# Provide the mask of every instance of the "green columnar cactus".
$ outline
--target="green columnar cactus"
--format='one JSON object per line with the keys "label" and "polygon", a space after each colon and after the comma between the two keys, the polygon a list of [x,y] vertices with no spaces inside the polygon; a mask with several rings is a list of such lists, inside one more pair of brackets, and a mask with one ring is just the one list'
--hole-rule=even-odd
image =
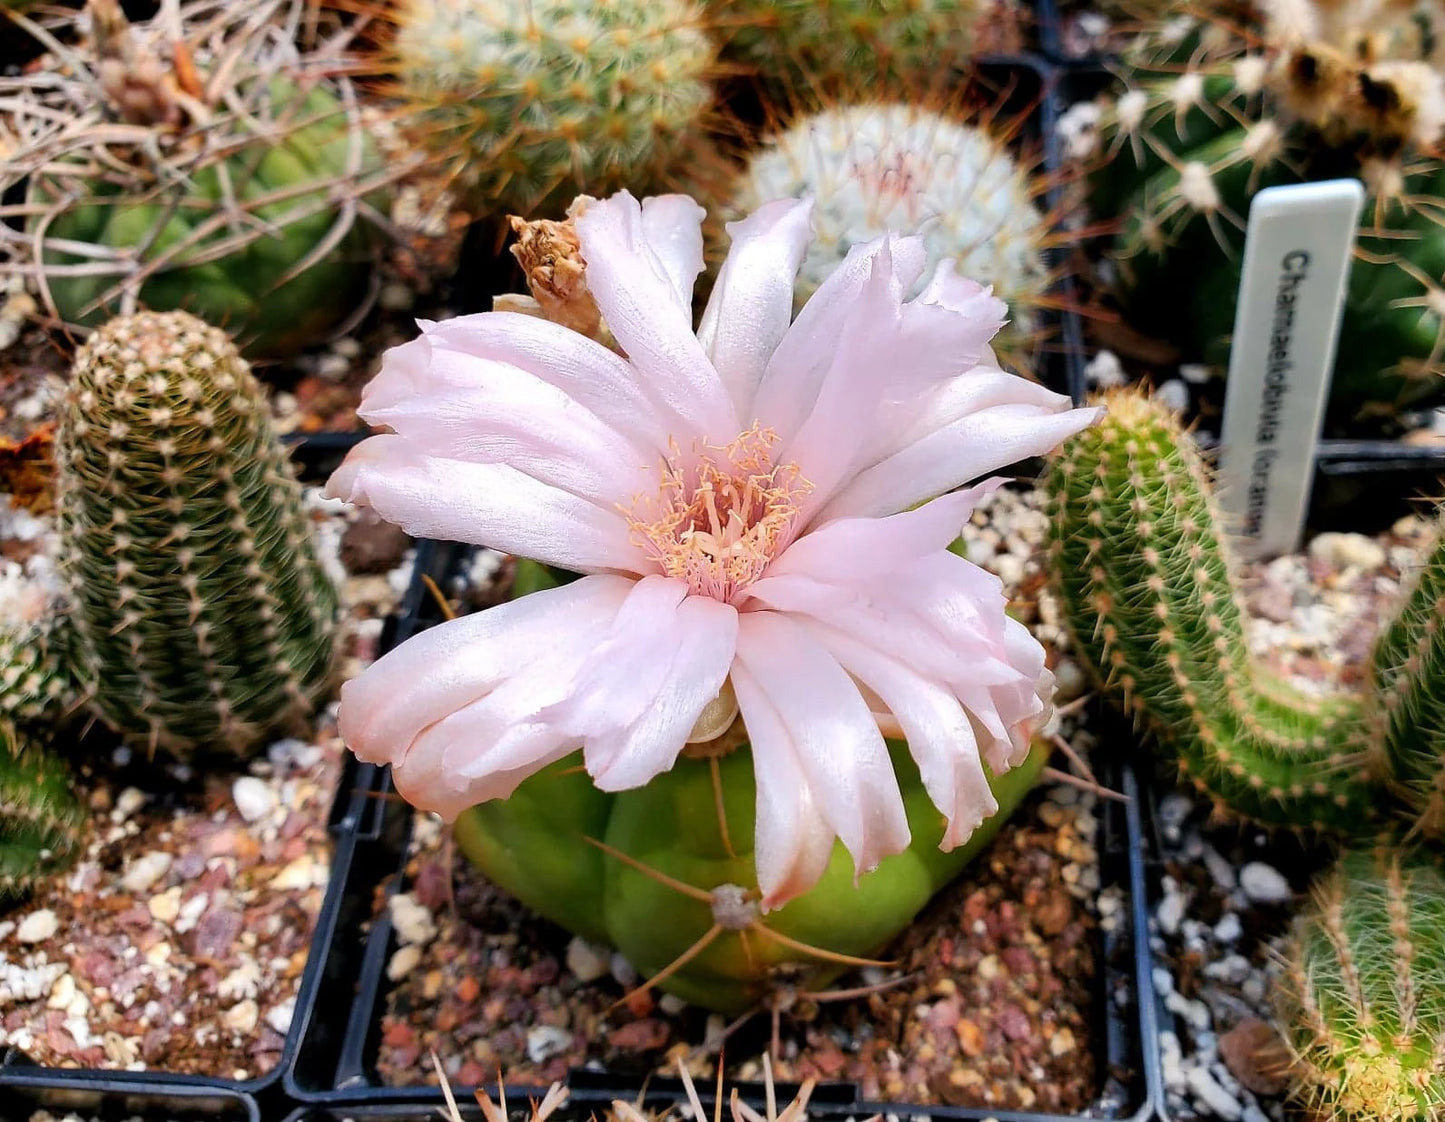
{"label": "green columnar cactus", "polygon": [[92,0],[89,13],[75,13],[76,29],[94,29],[82,45],[28,74],[0,79],[0,131],[21,141],[0,167],[0,188],[24,201],[4,208],[0,236],[48,311],[68,323],[93,327],[119,311],[185,309],[228,329],[251,355],[281,357],[317,342],[357,310],[366,297],[375,238],[363,215],[387,208],[385,185],[397,172],[385,166],[359,114],[354,94],[326,50],[303,56],[291,42],[291,30],[302,18],[303,0],[276,0],[276,22],[256,18],[252,8],[205,0],[184,6],[178,43],[164,14],[147,23],[130,25],[112,0]]}
{"label": "green columnar cactus", "polygon": [[1237,812],[1261,822],[1358,834],[1375,830],[1378,791],[1369,771],[1364,719],[1355,701],[1310,698],[1269,677],[1249,657],[1228,558],[1200,459],[1168,410],[1136,392],[1109,396],[1109,412],[1099,424],[1068,441],[1053,461],[1046,480],[1054,580],[1074,643],[1145,727],[1178,753],[1181,768],[1196,787]]}
{"label": "green columnar cactus", "polygon": [[0,902],[28,891],[39,878],[65,868],[76,857],[80,844],[85,812],[70,789],[68,768],[41,745],[31,741],[8,719],[0,719]]}
{"label": "green columnar cactus", "polygon": [[1426,837],[1445,837],[1445,687],[1445,544],[1445,521],[1440,523],[1434,545],[1424,558],[1411,591],[1395,621],[1378,639],[1371,658],[1371,690],[1376,701],[1372,713],[1377,725],[1373,742],[1379,756],[1378,771],[1389,776],[1394,787],[1410,808]]}
{"label": "green columnar cactus", "polygon": [[[839,842],[818,885],[768,916],[759,914],[754,853],[755,772],[740,719],[715,743],[726,749],[709,757],[685,753],[672,769],[643,787],[614,794],[597,791],[576,754],[524,781],[509,799],[486,802],[461,814],[453,832],[460,850],[491,880],[548,919],[592,941],[616,948],[646,977],[656,978],[659,987],[704,1007],[734,1014],[755,1004],[780,983],[822,988],[860,958],[877,954],[984,848],[1031,789],[1047,760],[1048,748],[1036,748],[1022,764],[989,781],[999,808],[963,845],[945,854],[939,848],[946,824],[929,798],[904,743],[889,742],[907,811],[912,845],[854,883],[854,862]],[[534,562],[518,561],[513,596],[557,585],[559,575]]]}
{"label": "green columnar cactus", "polygon": [[800,306],[844,259],[851,248],[889,232],[922,234],[928,253],[927,277],[940,261],[951,261],[957,274],[994,286],[995,294],[1009,304],[1011,321],[999,341],[1006,348],[1018,348],[1029,336],[1050,279],[1045,253],[1052,228],[1034,201],[1041,191],[1001,141],[986,130],[913,105],[884,103],[840,107],[802,117],[753,155],[733,186],[724,208],[727,218],[741,217],[771,199],[812,195],[814,238],[802,264],[794,293]]}
{"label": "green columnar cactus", "polygon": [[709,0],[709,9],[724,40],[724,56],[745,65],[764,80],[794,89],[843,84],[856,90],[884,80],[903,88],[920,88],[945,80],[949,64],[964,64],[972,53],[979,23],[991,8],[980,0]]}
{"label": "green columnar cactus", "polygon": [[1247,214],[1253,195],[1263,187],[1339,177],[1359,177],[1368,189],[1347,296],[1331,398],[1331,416],[1338,421],[1386,416],[1445,390],[1445,226],[1431,200],[1445,191],[1445,167],[1433,153],[1445,120],[1445,80],[1424,56],[1430,39],[1404,8],[1372,13],[1367,27],[1319,4],[1290,5],[1291,23],[1282,5],[1233,25],[1216,11],[1202,17],[1163,18],[1149,25],[1123,60],[1124,88],[1104,97],[1089,181],[1092,207],[1098,217],[1122,222],[1113,246],[1119,296],[1135,324],[1180,346],[1188,358],[1227,367]]}
{"label": "green columnar cactus", "polygon": [[604,195],[626,185],[637,193],[686,161],[681,151],[709,107],[716,51],[699,8],[689,0],[618,0],[601,6],[589,0],[406,0],[398,6],[389,70],[395,74],[404,119],[421,143],[453,169],[474,210],[487,213],[500,209],[528,216],[560,211],[578,193]]}
{"label": "green columnar cactus", "polygon": [[110,321],[79,352],[57,435],[57,504],[61,542],[60,570],[73,600],[78,666],[101,714],[137,745],[182,754],[207,747],[244,754],[267,736],[302,724],[330,686],[337,595],[316,556],[298,485],[270,423],[263,393],[225,333],[185,313],[141,313]]}
{"label": "green columnar cactus", "polygon": [[1336,869],[1316,887],[1311,908],[1297,919],[1284,956],[1284,984],[1277,990],[1278,1018],[1295,1055],[1296,1095],[1321,1119],[1391,1119],[1430,1122],[1445,1118],[1445,879],[1434,865],[1388,850],[1347,854]]}

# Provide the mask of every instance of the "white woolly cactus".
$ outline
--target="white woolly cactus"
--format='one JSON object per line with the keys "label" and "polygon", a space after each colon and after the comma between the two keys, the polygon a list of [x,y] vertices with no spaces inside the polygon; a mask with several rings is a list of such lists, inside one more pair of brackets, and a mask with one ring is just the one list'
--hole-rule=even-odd
{"label": "white woolly cactus", "polygon": [[505,0],[403,0],[398,4],[392,58],[387,68],[396,74],[404,115],[424,146],[453,168],[476,210],[500,207],[530,215],[550,204],[559,211],[577,193],[604,194],[623,186],[640,187],[657,180],[711,104],[710,78],[717,51],[706,30],[702,9],[687,0]]}
{"label": "white woolly cactus", "polygon": [[797,304],[803,303],[845,258],[850,248],[889,232],[922,234],[928,251],[927,277],[942,260],[951,260],[957,273],[990,285],[1010,309],[1009,335],[1015,340],[1034,329],[1033,313],[1049,282],[1045,251],[1050,226],[1034,202],[1035,186],[1003,142],[984,128],[966,125],[944,114],[905,104],[877,104],[835,108],[799,119],[751,159],[728,200],[729,217],[749,213],[766,200],[813,195],[815,237],[801,267],[795,290]]}

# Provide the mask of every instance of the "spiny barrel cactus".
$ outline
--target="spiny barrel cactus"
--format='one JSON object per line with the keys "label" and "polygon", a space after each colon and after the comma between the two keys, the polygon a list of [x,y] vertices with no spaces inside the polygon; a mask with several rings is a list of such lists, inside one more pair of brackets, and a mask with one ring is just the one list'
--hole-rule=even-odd
{"label": "spiny barrel cactus", "polygon": [[110,321],[78,353],[57,436],[60,569],[74,604],[78,666],[101,714],[138,745],[184,754],[200,748],[245,753],[268,735],[301,723],[330,685],[337,596],[315,553],[299,488],[271,425],[262,391],[225,333],[185,313],[143,313]]}
{"label": "spiny barrel cactus", "polygon": [[[904,798],[913,843],[855,882],[853,861],[838,842],[825,872],[816,887],[772,913],[760,915],[753,848],[756,793],[753,764],[740,719],[703,754],[687,755],[644,787],[617,793],[601,793],[581,766],[581,754],[560,761],[522,783],[509,799],[486,802],[463,813],[453,827],[458,847],[486,876],[542,915],[589,940],[615,948],[661,988],[706,1008],[738,1013],[783,984],[820,988],[859,960],[877,954],[989,842],[1034,784],[1049,752],[1036,747],[1024,763],[989,781],[999,808],[960,846],[946,853],[939,849],[946,825],[927,793],[904,743],[890,741],[890,752]],[[553,587],[558,576],[540,564],[519,561],[513,593]]]}
{"label": "spiny barrel cactus", "polygon": [[1445,1118],[1445,880],[1436,866],[1423,859],[1383,850],[1350,854],[1316,887],[1310,908],[1297,918],[1283,958],[1283,985],[1276,990],[1278,1019],[1294,1054],[1295,1093],[1320,1119],[1391,1119],[1430,1122]]}
{"label": "spiny barrel cactus", "polygon": [[44,747],[28,738],[9,719],[0,719],[0,902],[28,891],[39,878],[67,867],[78,853],[85,812],[70,788],[68,767]]}
{"label": "spiny barrel cactus", "polygon": [[951,262],[956,273],[989,285],[1009,305],[1010,323],[995,342],[1003,351],[1018,350],[1028,340],[1050,279],[1046,256],[1052,228],[1035,201],[1041,190],[1000,139],[987,128],[965,124],[947,114],[900,103],[845,105],[800,118],[753,155],[733,186],[725,207],[728,218],[746,215],[770,199],[812,195],[815,237],[802,264],[794,292],[800,306],[846,257],[850,249],[890,231],[921,234],[929,254],[925,277],[942,261]]}
{"label": "spiny barrel cactus", "polygon": [[1433,152],[1445,122],[1445,79],[1426,56],[1433,47],[1406,5],[1341,4],[1267,3],[1235,24],[1220,11],[1150,22],[1123,60],[1124,88],[1104,97],[1089,183],[1093,209],[1098,217],[1122,222],[1112,249],[1121,301],[1136,326],[1177,343],[1189,358],[1226,368],[1250,200],[1263,187],[1341,177],[1362,179],[1368,193],[1347,293],[1331,395],[1332,424],[1386,417],[1445,390],[1445,226],[1433,201],[1445,190],[1445,168]]}
{"label": "spiny barrel cactus", "polygon": [[1366,721],[1356,700],[1309,697],[1272,678],[1250,658],[1225,546],[1200,459],[1170,411],[1142,394],[1127,391],[1107,397],[1108,413],[1099,424],[1066,442],[1046,474],[1052,573],[1073,641],[1112,691],[1119,693],[1142,724],[1178,753],[1181,768],[1195,785],[1235,811],[1261,822],[1363,834],[1376,829],[1379,793],[1368,764]]}
{"label": "spiny barrel cactus", "polygon": [[762,0],[709,0],[709,10],[724,41],[724,56],[746,66],[764,80],[796,89],[843,84],[854,86],[885,80],[902,88],[922,88],[947,80],[947,66],[968,61],[981,23],[991,10],[985,0]]}
{"label": "spiny barrel cactus", "polygon": [[644,187],[686,161],[685,147],[710,104],[716,49],[707,32],[700,7],[689,0],[618,0],[604,5],[585,0],[405,0],[396,7],[394,37],[384,69],[394,74],[404,121],[422,144],[456,172],[458,185],[478,212],[506,211],[529,215],[561,210],[577,193],[604,194],[623,186]]}
{"label": "spiny barrel cactus", "polygon": [[267,0],[262,9],[204,0],[183,6],[178,41],[165,15],[131,26],[113,0],[93,0],[83,23],[92,34],[76,48],[47,40],[60,54],[32,73],[0,79],[0,133],[19,140],[0,166],[0,188],[24,201],[4,207],[3,242],[49,312],[70,324],[94,326],[118,311],[186,309],[230,331],[252,355],[283,356],[317,341],[358,309],[367,294],[374,239],[364,214],[386,209],[385,185],[396,172],[384,164],[362,121],[354,94],[327,50],[301,55],[291,41],[302,16],[303,0]]}

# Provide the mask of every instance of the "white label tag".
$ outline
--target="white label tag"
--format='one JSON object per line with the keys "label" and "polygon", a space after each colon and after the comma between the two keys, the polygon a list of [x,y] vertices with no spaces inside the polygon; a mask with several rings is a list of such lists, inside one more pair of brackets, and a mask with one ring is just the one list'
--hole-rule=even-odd
{"label": "white label tag", "polygon": [[1334,363],[1344,292],[1364,191],[1360,181],[1348,179],[1263,189],[1254,198],[1250,208],[1227,382],[1218,475],[1218,498],[1235,525],[1237,550],[1249,560],[1292,551],[1299,547],[1314,471],[1314,458]]}

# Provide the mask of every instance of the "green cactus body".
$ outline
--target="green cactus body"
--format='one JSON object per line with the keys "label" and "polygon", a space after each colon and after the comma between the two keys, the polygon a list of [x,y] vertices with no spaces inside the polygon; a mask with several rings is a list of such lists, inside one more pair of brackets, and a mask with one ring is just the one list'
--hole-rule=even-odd
{"label": "green cactus body", "polygon": [[67,766],[39,744],[29,741],[10,720],[0,720],[0,902],[24,894],[38,879],[67,867],[79,852],[85,812],[71,790]]}
{"label": "green cactus body", "polygon": [[407,0],[398,7],[392,61],[405,120],[422,143],[456,171],[459,183],[478,212],[512,211],[528,216],[561,210],[579,193],[602,195],[626,186],[639,193],[679,166],[680,152],[710,106],[716,52],[699,8],[689,0],[618,0],[604,5],[585,0]]}
{"label": "green cactus body", "polygon": [[81,691],[73,675],[70,644],[72,633],[68,616],[52,622],[19,624],[0,628],[0,718],[39,734],[54,728],[83,704]]}
{"label": "green cactus body", "polygon": [[946,854],[938,849],[946,823],[928,798],[904,744],[891,742],[914,843],[854,883],[852,858],[836,843],[828,869],[814,888],[773,913],[759,916],[752,847],[755,795],[751,755],[745,746],[717,760],[716,787],[711,761],[686,757],[643,788],[618,794],[599,793],[573,756],[523,783],[510,799],[482,804],[464,813],[453,828],[460,849],[484,874],[542,915],[588,939],[617,948],[646,977],[663,975],[660,987],[700,1006],[730,1013],[752,1006],[779,983],[822,987],[846,969],[836,956],[867,957],[879,953],[992,837],[1029,791],[1046,761],[1047,750],[1036,749],[1024,763],[990,782],[1000,809],[961,846]]}
{"label": "green cactus body", "polygon": [[800,306],[844,259],[852,247],[891,232],[922,235],[928,254],[925,281],[940,262],[951,262],[958,274],[994,287],[995,294],[1008,303],[1011,321],[999,338],[1004,349],[1018,349],[1029,337],[1050,280],[1046,256],[1051,227],[1034,202],[1039,189],[1001,141],[982,128],[965,125],[938,113],[905,104],[867,104],[833,109],[801,118],[753,156],[735,184],[724,210],[729,218],[739,218],[771,199],[812,195],[814,237],[802,264],[794,292]]}
{"label": "green cactus body", "polygon": [[[1331,395],[1331,417],[1337,421],[1385,416],[1445,391],[1445,223],[1431,201],[1445,184],[1427,132],[1444,108],[1445,88],[1424,63],[1390,63],[1420,69],[1399,76],[1343,53],[1343,48],[1288,32],[1287,47],[1272,46],[1220,22],[1177,20],[1152,25],[1126,57],[1124,89],[1102,101],[1098,153],[1090,169],[1089,196],[1095,215],[1122,220],[1113,248],[1121,301],[1135,324],[1182,347],[1187,359],[1227,367],[1249,203],[1257,191],[1269,186],[1342,177],[1361,178],[1369,199],[1357,238]],[[1396,37],[1384,36],[1369,51],[1397,47]],[[1330,29],[1340,43],[1355,43],[1344,29]]]}
{"label": "green cactus body", "polygon": [[1425,836],[1437,839],[1445,835],[1445,693],[1440,684],[1445,681],[1445,532],[1437,531],[1437,538],[1420,567],[1412,590],[1394,623],[1380,635],[1372,654],[1371,675],[1372,696],[1376,699],[1372,714],[1377,723],[1375,744],[1380,755],[1380,771],[1390,776],[1395,789],[1404,798]]}
{"label": "green cactus body", "polygon": [[1298,917],[1284,955],[1284,984],[1277,989],[1277,1014],[1295,1055],[1296,1095],[1313,1109],[1314,1117],[1336,1120],[1372,1119],[1429,1122],[1445,1118],[1445,922],[1445,881],[1436,867],[1422,859],[1384,850],[1347,854],[1336,869],[1316,887],[1310,909]]}
{"label": "green cactus body", "polygon": [[[367,226],[355,224],[331,242],[341,205],[327,197],[335,184],[348,180],[347,162],[356,159],[359,175],[376,175],[382,161],[370,138],[352,125],[337,95],[322,84],[304,90],[285,78],[270,82],[270,119],[223,161],[200,167],[181,181],[145,197],[96,181],[84,202],[69,198],[79,174],[37,175],[30,180],[31,201],[47,211],[63,202],[63,210],[47,225],[44,259],[49,290],[62,319],[79,324],[97,326],[120,307],[113,275],[65,273],[94,260],[92,254],[67,252],[58,243],[69,242],[135,253],[140,264],[159,266],[133,293],[140,304],[157,311],[184,309],[230,331],[250,353],[271,356],[290,354],[316,342],[359,304],[365,290],[374,241]],[[236,222],[224,218],[230,205],[237,206],[245,224],[264,227],[265,233],[236,241]],[[267,134],[286,121],[277,139]]]}
{"label": "green cactus body", "polygon": [[1377,828],[1377,794],[1364,753],[1364,723],[1353,701],[1307,697],[1262,673],[1250,660],[1227,554],[1208,495],[1204,468],[1168,410],[1137,394],[1111,396],[1108,413],[1098,425],[1069,440],[1054,461],[1047,477],[1054,579],[1073,641],[1144,726],[1178,753],[1181,768],[1196,786],[1242,815],[1267,824],[1321,828],[1351,835]]}
{"label": "green cactus body", "polygon": [[183,755],[199,748],[245,753],[274,733],[305,728],[305,720],[330,687],[337,594],[317,559],[299,486],[270,423],[263,393],[226,334],[183,312],[138,314],[113,320],[97,331],[79,352],[57,435],[57,502],[61,540],[60,570],[73,600],[78,666],[101,714],[137,745]]}
{"label": "green cactus body", "polygon": [[742,64],[767,81],[794,90],[840,84],[857,90],[884,80],[907,89],[939,82],[948,65],[966,63],[972,53],[978,25],[991,9],[980,0],[709,0],[708,6],[725,41],[724,57]]}

